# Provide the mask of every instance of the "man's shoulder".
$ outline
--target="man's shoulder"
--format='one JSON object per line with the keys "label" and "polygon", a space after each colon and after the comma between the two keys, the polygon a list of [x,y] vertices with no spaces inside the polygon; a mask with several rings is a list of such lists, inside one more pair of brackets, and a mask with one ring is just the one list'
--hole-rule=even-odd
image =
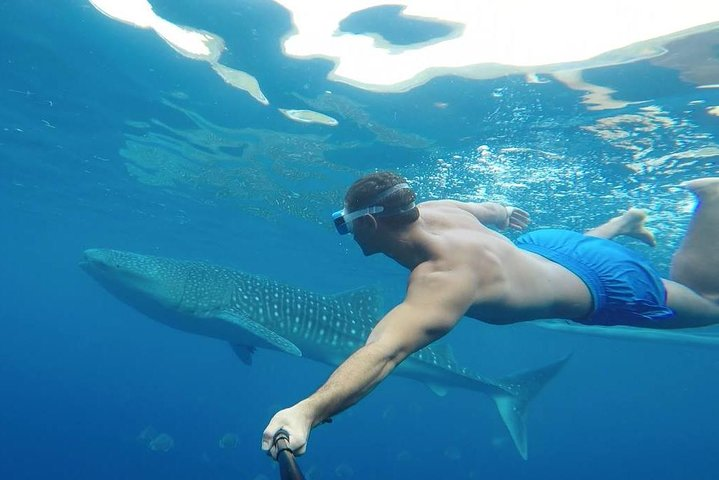
{"label": "man's shoulder", "polygon": [[411,273],[408,284],[406,301],[416,302],[423,305],[432,304],[440,301],[445,302],[449,301],[453,305],[462,304],[465,311],[475,298],[475,279],[470,271],[455,270],[451,271],[441,269],[428,265],[420,265]]}
{"label": "man's shoulder", "polygon": [[437,200],[434,200],[422,202],[418,204],[420,211],[429,214],[437,212],[443,215],[453,214],[451,213],[464,214],[469,213],[473,204],[450,199],[441,199]]}
{"label": "man's shoulder", "polygon": [[420,202],[417,206],[423,207],[427,207],[431,208],[438,207],[448,207],[461,208],[466,203],[460,201],[449,199],[438,199],[436,200],[431,200]]}
{"label": "man's shoulder", "polygon": [[414,284],[436,285],[440,287],[447,284],[460,283],[474,276],[474,271],[465,264],[440,260],[433,260],[431,261],[426,261],[416,266],[412,271],[407,282]]}

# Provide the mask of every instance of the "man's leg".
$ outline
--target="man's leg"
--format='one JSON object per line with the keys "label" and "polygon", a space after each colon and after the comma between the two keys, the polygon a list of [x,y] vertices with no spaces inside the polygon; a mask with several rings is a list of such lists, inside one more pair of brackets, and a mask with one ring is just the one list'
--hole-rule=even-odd
{"label": "man's leg", "polygon": [[[710,237],[715,244],[719,244],[719,193],[719,178],[695,180],[682,185],[695,192],[700,199],[700,208],[698,207],[683,243],[673,259],[672,272],[674,281],[663,279],[667,294],[667,305],[676,313],[672,319],[657,321],[648,321],[644,324],[634,325],[641,327],[669,329],[700,327],[712,325],[719,323],[719,304],[711,301],[692,290],[686,282],[677,283],[674,273],[677,256],[687,270],[683,272],[693,280],[691,266],[682,256],[712,249]],[[655,245],[654,235],[645,228],[646,214],[643,210],[631,208],[621,215],[610,220],[604,224],[585,232],[586,235],[609,239],[622,235],[627,235],[638,239],[651,246]],[[719,272],[719,246],[713,246],[714,264],[713,272]],[[712,281],[716,289],[719,282],[719,276],[715,276]]]}
{"label": "man's leg", "polygon": [[667,292],[667,306],[673,310],[675,314],[671,319],[651,322],[640,326],[664,329],[687,328],[701,327],[705,326],[714,325],[719,323],[719,304],[709,300],[681,284],[663,278],[663,282]]}
{"label": "man's leg", "polygon": [[698,203],[682,243],[672,258],[670,278],[674,281],[682,284],[714,302],[719,302],[719,177],[699,179],[685,182],[681,185],[697,195]]}
{"label": "man's leg", "polygon": [[608,239],[612,239],[617,236],[626,235],[637,239],[650,246],[655,246],[655,239],[653,234],[645,228],[646,211],[634,208],[631,208],[622,214],[613,218],[601,225],[585,232],[585,235]]}

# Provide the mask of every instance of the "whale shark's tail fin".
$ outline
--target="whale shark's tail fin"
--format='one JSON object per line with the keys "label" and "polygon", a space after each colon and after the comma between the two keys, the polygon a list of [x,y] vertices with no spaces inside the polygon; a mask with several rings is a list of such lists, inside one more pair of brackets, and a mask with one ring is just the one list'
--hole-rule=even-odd
{"label": "whale shark's tail fin", "polygon": [[514,443],[521,456],[527,460],[527,442],[526,423],[527,409],[529,402],[562,368],[571,356],[567,356],[562,359],[540,368],[521,372],[501,379],[498,383],[505,387],[506,393],[493,392],[491,395],[495,402],[502,419],[508,429]]}

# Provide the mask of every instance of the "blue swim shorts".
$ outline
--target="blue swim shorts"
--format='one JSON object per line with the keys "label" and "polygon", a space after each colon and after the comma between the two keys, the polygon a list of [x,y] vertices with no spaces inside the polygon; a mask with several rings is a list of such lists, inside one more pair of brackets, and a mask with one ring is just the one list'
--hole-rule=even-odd
{"label": "blue swim shorts", "polygon": [[553,229],[543,229],[520,236],[515,243],[519,248],[537,254],[563,266],[579,277],[587,286],[592,296],[594,305],[592,313],[585,319],[576,321],[587,324],[598,325],[641,325],[670,318],[675,314],[666,305],[666,290],[659,275],[650,264],[637,253],[613,241],[584,235],[572,231]]}

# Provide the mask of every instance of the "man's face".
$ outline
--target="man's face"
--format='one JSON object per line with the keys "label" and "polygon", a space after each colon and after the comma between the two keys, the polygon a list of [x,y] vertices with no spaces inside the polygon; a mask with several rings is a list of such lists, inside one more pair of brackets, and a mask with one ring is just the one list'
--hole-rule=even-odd
{"label": "man's face", "polygon": [[365,216],[358,219],[353,222],[353,237],[355,241],[360,247],[365,256],[369,256],[380,252],[380,250],[376,244],[376,237],[375,233],[376,229],[376,224],[374,218],[369,216]]}

